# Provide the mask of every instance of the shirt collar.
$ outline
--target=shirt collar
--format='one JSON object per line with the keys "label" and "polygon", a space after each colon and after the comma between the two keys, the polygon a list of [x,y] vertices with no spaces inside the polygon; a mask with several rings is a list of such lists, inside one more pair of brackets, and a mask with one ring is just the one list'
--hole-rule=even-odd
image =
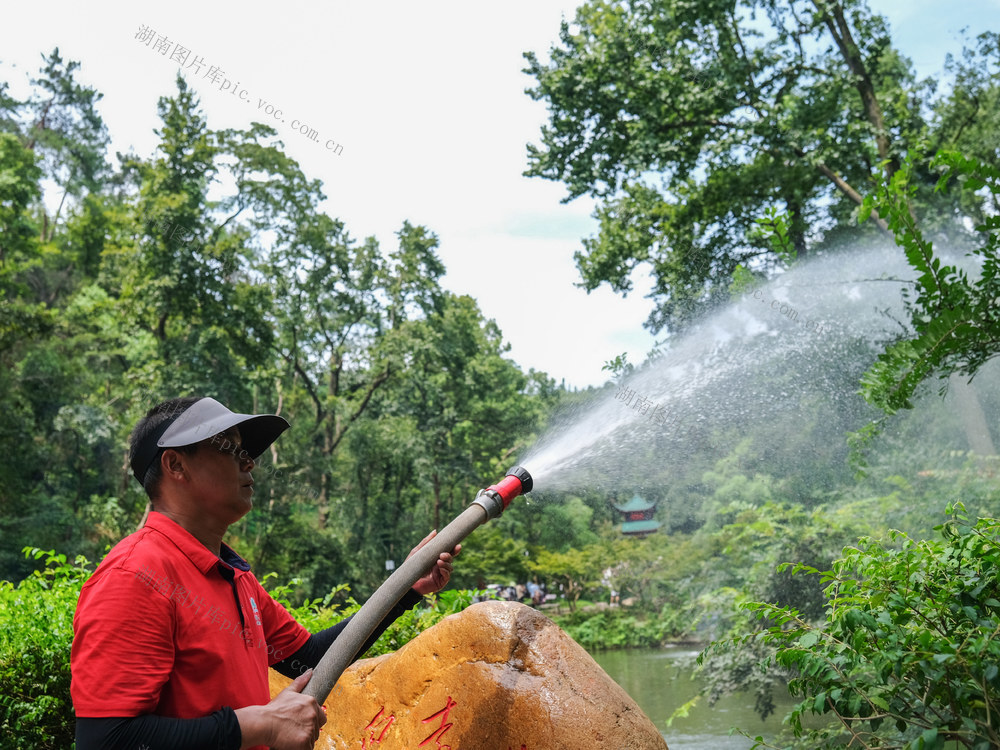
{"label": "shirt collar", "polygon": [[246,572],[250,571],[250,564],[237,554],[234,550],[222,542],[219,559],[233,568],[239,570]]}
{"label": "shirt collar", "polygon": [[209,550],[189,532],[177,523],[165,515],[156,511],[150,511],[143,528],[149,528],[162,534],[184,554],[188,557],[200,572],[205,575],[214,567],[218,566],[220,561],[236,570],[245,572],[250,570],[250,565],[226,544],[222,543],[219,557],[215,555]]}

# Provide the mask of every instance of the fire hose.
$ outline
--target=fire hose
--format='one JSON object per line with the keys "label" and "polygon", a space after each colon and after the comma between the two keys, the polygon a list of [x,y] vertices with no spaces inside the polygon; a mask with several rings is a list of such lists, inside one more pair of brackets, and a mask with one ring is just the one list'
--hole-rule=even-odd
{"label": "fire hose", "polygon": [[388,613],[406,593],[436,562],[441,553],[450,552],[473,531],[488,520],[499,517],[514,498],[531,490],[533,481],[529,473],[520,466],[508,470],[503,480],[478,492],[473,502],[458,516],[390,575],[351,619],[320,661],[303,693],[313,697],[322,705],[346,668],[358,657],[361,647]]}

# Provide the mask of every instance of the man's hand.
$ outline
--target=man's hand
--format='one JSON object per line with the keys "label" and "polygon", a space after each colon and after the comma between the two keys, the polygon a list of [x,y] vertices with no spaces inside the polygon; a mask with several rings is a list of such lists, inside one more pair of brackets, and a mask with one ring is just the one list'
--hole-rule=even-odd
{"label": "man's hand", "polygon": [[[461,550],[461,544],[457,544],[451,553],[441,553],[433,568],[415,583],[412,588],[421,595],[425,595],[439,591],[446,586],[449,581],[453,567],[452,560],[458,556]],[[432,530],[408,555],[407,560],[411,557],[420,549],[436,536],[436,530]]]}
{"label": "man's hand", "polygon": [[326,715],[313,697],[300,694],[312,677],[312,669],[297,678],[268,704],[242,708],[235,711],[242,733],[241,750],[258,745],[265,745],[275,750],[312,750],[319,737],[320,728],[326,723]]}

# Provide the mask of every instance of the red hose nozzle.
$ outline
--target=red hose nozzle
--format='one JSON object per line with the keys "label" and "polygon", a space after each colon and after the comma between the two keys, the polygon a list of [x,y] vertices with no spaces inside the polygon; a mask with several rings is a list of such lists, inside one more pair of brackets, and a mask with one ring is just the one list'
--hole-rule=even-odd
{"label": "red hose nozzle", "polygon": [[517,496],[532,491],[533,481],[529,473],[523,467],[515,466],[508,470],[504,479],[486,489],[498,492],[503,502],[503,509],[507,508],[512,500]]}

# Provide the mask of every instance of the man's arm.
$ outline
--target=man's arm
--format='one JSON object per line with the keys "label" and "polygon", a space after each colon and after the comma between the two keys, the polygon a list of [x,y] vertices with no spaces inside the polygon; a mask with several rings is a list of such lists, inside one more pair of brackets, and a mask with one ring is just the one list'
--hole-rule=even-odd
{"label": "man's arm", "polygon": [[[441,553],[431,568],[414,585],[383,619],[352,659],[356,659],[368,650],[385,630],[404,612],[417,604],[422,596],[439,591],[447,585],[453,568],[453,560],[461,551],[460,543],[449,553]],[[306,669],[315,667],[351,618],[345,620],[316,634],[311,634],[308,640],[297,651],[287,658],[272,665],[275,670],[287,677],[296,677]],[[436,536],[437,530],[433,530],[411,550],[407,559]]]}
{"label": "man's arm", "polygon": [[[295,678],[301,675],[307,669],[314,668],[352,618],[348,617],[329,628],[314,634],[292,655],[271,667],[286,677]],[[369,638],[354,657],[356,659],[366,652],[392,623],[402,614],[420,602],[422,595],[411,589],[383,619]]]}
{"label": "man's arm", "polygon": [[207,717],[191,719],[180,719],[151,715],[132,717],[94,718],[77,717],[76,750],[132,750],[145,746],[159,750],[238,750],[265,745],[277,750],[312,750],[326,718],[314,698],[300,694],[311,677],[311,672],[300,676],[268,704],[261,706],[250,706],[235,710],[225,707]]}
{"label": "man's arm", "polygon": [[241,747],[242,737],[239,723],[233,709],[226,707],[207,717],[192,719],[178,719],[152,715],[132,717],[94,718],[78,717],[76,723],[76,750],[134,750],[145,745],[162,750],[180,749],[195,750],[237,750]]}

